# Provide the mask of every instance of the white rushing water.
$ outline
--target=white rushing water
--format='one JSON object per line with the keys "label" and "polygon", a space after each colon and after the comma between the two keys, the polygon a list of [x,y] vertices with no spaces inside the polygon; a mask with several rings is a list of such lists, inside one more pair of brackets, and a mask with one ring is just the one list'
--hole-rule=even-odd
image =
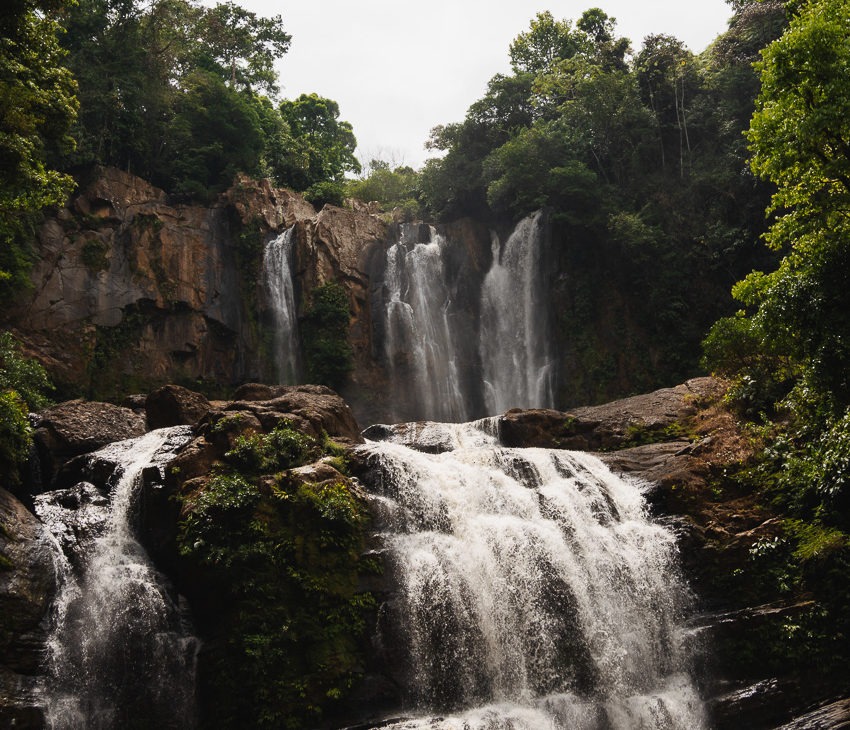
{"label": "white rushing water", "polygon": [[68,490],[38,496],[35,510],[57,538],[75,570],[66,570],[55,603],[47,660],[50,676],[43,693],[47,726],[56,730],[110,730],[120,728],[192,728],[194,720],[194,672],[197,641],[192,635],[186,612],[181,608],[135,536],[132,521],[144,469],[163,465],[175,447],[190,438],[187,427],[156,430],[136,439],[114,443],[92,455],[92,459],[118,464],[108,499],[88,482]]}
{"label": "white rushing water", "polygon": [[393,728],[440,728],[444,730],[635,730],[697,730],[706,726],[702,705],[692,679],[683,621],[691,604],[677,572],[675,539],[671,531],[649,519],[638,486],[615,476],[593,455],[555,450],[502,448],[496,443],[494,418],[473,424],[421,424],[399,429],[389,442],[369,443],[364,448],[381,475],[371,487],[373,505],[400,594],[382,607],[382,646],[400,641],[406,647],[397,669],[407,689],[408,710],[421,718],[394,723]]}
{"label": "white rushing water", "polygon": [[300,350],[298,336],[298,327],[293,279],[291,270],[295,227],[292,226],[266,244],[263,260],[263,275],[267,298],[273,314],[275,360],[278,370],[278,382],[282,384],[295,384],[299,381],[300,371]]}
{"label": "white rushing water", "polygon": [[553,376],[554,368],[550,351],[545,281],[547,273],[542,270],[542,253],[544,216],[539,212],[521,220],[503,246],[494,237],[492,265],[483,283],[481,301],[480,352],[484,385],[484,397],[487,414],[498,414],[514,407],[531,408],[552,407],[554,400]]}
{"label": "white rushing water", "polygon": [[403,226],[401,240],[388,250],[385,283],[388,294],[385,306],[386,328],[385,350],[392,378],[398,391],[404,391],[416,410],[416,417],[435,420],[462,421],[467,417],[464,395],[462,391],[456,343],[450,317],[451,301],[446,285],[443,256],[446,240],[432,228],[430,242],[418,243],[412,240],[418,226]]}

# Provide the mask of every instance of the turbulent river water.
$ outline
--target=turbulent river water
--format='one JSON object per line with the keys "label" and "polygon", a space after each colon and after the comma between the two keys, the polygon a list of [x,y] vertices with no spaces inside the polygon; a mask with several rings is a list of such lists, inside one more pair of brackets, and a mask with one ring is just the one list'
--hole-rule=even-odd
{"label": "turbulent river water", "polygon": [[191,728],[194,723],[195,656],[198,648],[185,610],[136,538],[134,521],[145,469],[159,470],[175,448],[190,438],[187,426],[153,431],[140,438],[114,443],[90,456],[90,466],[106,465],[112,471],[107,492],[86,481],[70,489],[46,493],[37,497],[36,511],[57,539],[57,561],[62,580],[54,607],[53,627],[48,644],[48,678],[43,692],[47,725],[54,730],[106,730],[134,728]]}
{"label": "turbulent river water", "polygon": [[396,429],[390,439],[363,447],[380,475],[371,480],[372,502],[399,592],[382,609],[383,644],[401,643],[403,651],[390,653],[406,688],[407,710],[414,718],[389,725],[394,728],[440,728],[446,730],[632,730],[639,728],[695,730],[706,726],[702,705],[691,676],[691,649],[683,623],[690,609],[690,597],[679,577],[674,533],[649,518],[639,485],[615,476],[595,456],[575,452],[500,447],[494,418],[468,424],[412,424]]}

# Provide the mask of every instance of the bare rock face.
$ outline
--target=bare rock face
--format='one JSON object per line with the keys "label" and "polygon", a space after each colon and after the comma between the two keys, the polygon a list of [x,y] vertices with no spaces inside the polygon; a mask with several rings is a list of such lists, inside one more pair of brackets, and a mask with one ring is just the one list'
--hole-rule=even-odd
{"label": "bare rock face", "polygon": [[295,256],[295,272],[304,294],[316,287],[331,282],[341,283],[347,291],[351,315],[348,338],[354,354],[354,369],[341,393],[359,414],[370,414],[369,405],[388,393],[386,374],[382,367],[382,355],[379,331],[381,324],[381,311],[375,311],[372,305],[373,287],[380,286],[388,244],[391,234],[388,224],[376,216],[361,210],[352,210],[326,205],[313,221],[299,223],[297,229],[297,242]]}
{"label": "bare rock face", "polygon": [[13,496],[0,487],[0,727],[39,728],[44,724],[35,693],[43,655],[45,638],[44,619],[55,589],[56,578],[46,531],[42,524]]}
{"label": "bare rock face", "polygon": [[296,226],[293,268],[298,314],[309,303],[311,290],[332,280],[345,286],[351,312],[349,340],[355,352],[355,369],[345,394],[368,393],[361,398],[368,403],[374,393],[386,392],[370,299],[370,289],[385,257],[390,227],[368,208],[355,211],[327,206],[319,213],[300,195],[242,176],[211,205],[173,203],[164,192],[131,175],[112,168],[100,168],[57,215],[48,219],[40,229],[32,291],[12,309],[0,314],[0,322],[23,340],[25,353],[41,361],[58,384],[71,391],[106,400],[117,399],[129,392],[149,391],[170,382],[207,382],[225,387],[252,380],[273,379],[277,370],[267,346],[273,321],[262,274],[264,244],[290,227]]}
{"label": "bare rock face", "polygon": [[288,190],[273,188],[267,179],[256,181],[240,173],[235,180],[234,186],[224,193],[223,197],[235,210],[243,222],[261,219],[269,230],[280,230],[290,227],[300,221],[308,220],[314,217],[316,212],[312,205],[301,196]]}
{"label": "bare rock face", "polygon": [[240,177],[233,188],[210,206],[171,204],[165,193],[136,177],[112,168],[101,168],[60,213],[46,221],[39,234],[37,263],[32,273],[33,293],[2,317],[24,342],[26,353],[38,357],[58,383],[101,397],[154,387],[174,380],[204,380],[232,384],[263,375],[262,335],[256,323],[259,272],[263,241],[297,222],[312,220],[316,214],[312,206],[299,195]]}

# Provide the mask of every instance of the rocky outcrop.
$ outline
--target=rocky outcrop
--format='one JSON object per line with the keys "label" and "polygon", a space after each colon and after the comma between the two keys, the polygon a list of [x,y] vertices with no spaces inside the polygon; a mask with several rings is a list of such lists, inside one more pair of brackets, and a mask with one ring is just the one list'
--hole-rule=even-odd
{"label": "rocky outcrop", "polygon": [[0,726],[20,728],[42,728],[43,720],[35,695],[44,649],[46,615],[56,586],[56,576],[51,552],[43,526],[16,498],[0,488]]}
{"label": "rocky outcrop", "polygon": [[722,386],[711,377],[691,379],[684,384],[595,406],[577,408],[562,412],[551,410],[526,410],[514,409],[504,414],[499,421],[500,438],[505,445],[600,451],[620,448],[647,440],[668,440],[684,433],[684,421],[697,413],[697,405],[716,398],[722,391]]}
{"label": "rocky outcrop", "polygon": [[169,384],[149,394],[145,400],[144,405],[147,418],[148,427],[153,429],[179,425],[193,425],[211,409],[211,405],[208,399],[203,395],[177,385]]}
{"label": "rocky outcrop", "polygon": [[236,390],[233,401],[222,408],[223,417],[232,417],[236,414],[246,413],[254,417],[264,429],[269,430],[282,422],[287,421],[312,438],[322,439],[325,434],[345,444],[355,444],[364,442],[359,427],[350,407],[339,395],[328,387],[315,385],[287,386],[266,386],[255,384],[248,384]]}
{"label": "rocky outcrop", "polygon": [[110,167],[97,170],[63,210],[45,222],[39,234],[37,261],[32,273],[33,291],[3,315],[4,326],[13,328],[25,344],[26,352],[44,363],[55,380],[67,390],[104,398],[177,381],[204,381],[221,388],[251,379],[274,377],[274,367],[264,351],[264,295],[261,284],[263,242],[292,226],[299,225],[297,260],[299,302],[316,286],[331,280],[343,281],[349,291],[352,309],[352,341],[360,351],[369,352],[368,278],[365,274],[369,248],[383,245],[387,226],[370,214],[330,208],[319,214],[302,196],[242,176],[210,206],[171,203],[164,192],[133,176]]}
{"label": "rocky outcrop", "polygon": [[92,452],[110,443],[142,435],[146,430],[145,417],[131,409],[107,403],[73,400],[47,409],[38,414],[35,421],[34,441],[38,458],[38,483],[30,486],[32,491],[41,491],[50,487],[63,465],[75,457]]}

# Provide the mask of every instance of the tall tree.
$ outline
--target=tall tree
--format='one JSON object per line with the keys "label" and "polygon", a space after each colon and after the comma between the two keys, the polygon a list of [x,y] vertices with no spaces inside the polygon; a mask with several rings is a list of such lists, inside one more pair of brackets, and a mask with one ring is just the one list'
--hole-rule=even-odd
{"label": "tall tree", "polygon": [[850,287],[846,276],[850,268],[850,66],[850,36],[847,25],[850,14],[850,0],[812,0],[803,6],[781,38],[767,47],[759,64],[762,86],[748,135],[753,153],[752,170],[777,185],[770,209],[777,217],[766,238],[774,249],[787,252],[776,272],[767,276],[754,274],[737,290],[746,303],[758,308],[754,318],[769,335],[780,340],[800,365],[806,383],[840,412],[850,405]]}
{"label": "tall tree", "polygon": [[326,181],[342,183],[346,172],[360,172],[360,164],[354,154],[357,143],[350,123],[339,119],[340,112],[338,104],[334,101],[315,94],[303,94],[296,99],[282,101],[279,108],[282,117],[288,125],[293,141],[293,149],[285,164],[275,172],[280,180],[300,190],[307,190],[310,186]]}
{"label": "tall tree", "polygon": [[58,24],[55,18],[61,3],[35,0],[14,0],[0,9],[0,294],[7,295],[16,288],[26,284],[31,252],[29,241],[33,238],[35,224],[43,207],[62,203],[74,184],[71,178],[51,168],[48,159],[74,145],[68,131],[77,111],[76,88],[72,75],[63,65],[64,55],[57,41]]}
{"label": "tall tree", "polygon": [[229,0],[215,6],[204,13],[199,31],[201,40],[200,52],[233,87],[252,88],[274,94],[278,92],[276,74],[273,67],[274,61],[287,52],[292,37],[284,31],[281,16],[262,18]]}

